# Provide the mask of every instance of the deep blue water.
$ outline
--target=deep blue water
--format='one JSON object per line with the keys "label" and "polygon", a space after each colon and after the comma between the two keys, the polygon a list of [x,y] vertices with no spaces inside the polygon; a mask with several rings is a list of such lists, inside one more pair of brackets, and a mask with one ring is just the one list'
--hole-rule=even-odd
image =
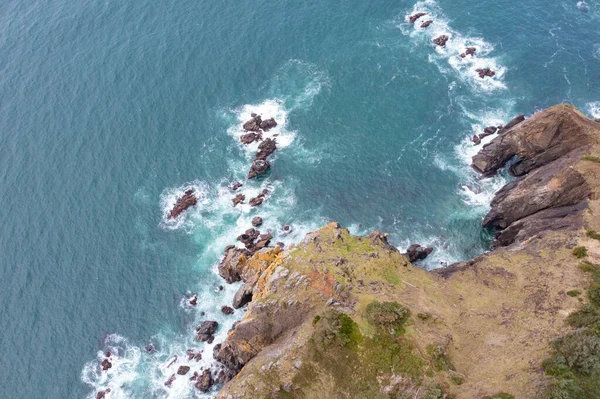
{"label": "deep blue water", "polygon": [[[216,343],[243,312],[225,318],[217,308],[229,302],[237,287],[228,285],[222,293],[214,268],[224,247],[249,226],[252,216],[263,215],[266,229],[288,244],[332,219],[350,227],[355,234],[377,229],[390,233],[390,241],[402,249],[413,241],[437,247],[424,268],[466,259],[486,251],[489,237],[479,227],[492,193],[506,181],[501,177],[479,183],[467,165],[475,150],[468,138],[487,126],[561,102],[573,103],[589,115],[600,116],[600,6],[599,2],[491,1],[440,0],[416,3],[408,1],[162,1],[3,1],[0,5],[0,208],[3,223],[0,244],[0,396],[6,398],[83,398],[111,386],[111,398],[186,398],[194,395],[190,384],[179,378],[169,390],[163,384],[181,362],[186,349],[194,344],[191,331],[204,311],[222,323]],[[272,194],[260,208],[232,207],[226,184],[244,177],[253,152],[238,144],[241,123],[253,111],[277,118],[280,150],[274,155],[270,175],[243,188],[248,197],[266,186]],[[173,223],[164,218],[176,196],[192,185],[203,196],[198,206]],[[408,24],[406,15],[423,9],[432,15],[435,23],[426,30]],[[109,349],[118,354],[108,374],[97,371],[101,351]],[[496,78],[480,80],[473,72],[479,65],[497,70]],[[430,40],[443,32],[452,35],[445,50],[434,48]],[[456,56],[467,45],[478,46],[477,58],[462,60]],[[199,306],[189,310],[182,299],[196,291],[200,296]],[[193,367],[208,366],[211,351],[209,346],[204,360]],[[158,349],[150,355],[143,350],[151,341]],[[281,226],[291,224],[293,233],[284,237]],[[167,368],[175,354],[179,361]]]}

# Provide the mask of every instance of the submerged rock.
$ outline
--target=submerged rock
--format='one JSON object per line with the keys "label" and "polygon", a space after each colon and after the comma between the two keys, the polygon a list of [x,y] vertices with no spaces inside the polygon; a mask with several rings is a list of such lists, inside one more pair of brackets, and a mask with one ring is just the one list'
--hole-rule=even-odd
{"label": "submerged rock", "polygon": [[420,18],[423,16],[427,15],[427,13],[423,12],[419,12],[410,16],[409,19],[410,23],[413,24]]}
{"label": "submerged rock", "polygon": [[261,159],[255,159],[252,164],[249,172],[247,178],[250,179],[254,178],[263,174],[266,173],[270,166],[270,165],[269,161]]}
{"label": "submerged rock", "polygon": [[168,218],[171,219],[178,217],[182,213],[189,208],[197,204],[197,199],[195,195],[193,189],[188,189],[190,190],[185,191],[184,195],[178,199],[172,210],[170,212]]}
{"label": "submerged rock", "polygon": [[407,250],[407,251],[404,255],[408,257],[408,258],[411,263],[416,261],[425,259],[427,256],[433,252],[433,248],[429,247],[423,247],[418,244],[412,244]]}

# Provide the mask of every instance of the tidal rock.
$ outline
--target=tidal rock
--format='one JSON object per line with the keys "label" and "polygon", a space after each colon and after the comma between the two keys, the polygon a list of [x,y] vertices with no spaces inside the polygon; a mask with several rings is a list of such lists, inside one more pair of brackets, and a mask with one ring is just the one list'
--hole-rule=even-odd
{"label": "tidal rock", "polygon": [[509,123],[499,129],[499,134],[502,134],[508,131],[519,124],[525,120],[525,116],[523,115],[519,115],[511,120]]}
{"label": "tidal rock", "polygon": [[479,145],[481,142],[481,138],[477,135],[473,135],[472,140],[474,144],[475,145]]}
{"label": "tidal rock", "polygon": [[259,132],[260,130],[260,125],[262,121],[260,115],[256,115],[247,121],[243,124],[243,129],[247,131]]}
{"label": "tidal rock", "polygon": [[214,338],[214,334],[219,324],[215,321],[207,320],[202,322],[200,326],[196,329],[197,334],[196,339],[198,341],[211,343]]}
{"label": "tidal rock", "polygon": [[190,368],[190,367],[186,365],[183,365],[178,368],[177,373],[179,375],[185,375],[189,372]]}
{"label": "tidal rock", "polygon": [[197,295],[194,295],[190,298],[189,298],[188,302],[190,306],[196,306],[197,304],[198,299]]}
{"label": "tidal rock", "polygon": [[238,309],[242,307],[248,303],[252,300],[252,296],[253,286],[245,282],[238,290],[234,296],[232,305],[234,309]]}
{"label": "tidal rock", "polygon": [[172,383],[174,382],[176,378],[175,374],[173,374],[164,384],[165,386],[170,387],[171,387]]}
{"label": "tidal rock", "polygon": [[264,160],[270,155],[277,149],[276,144],[276,140],[269,138],[267,138],[259,144],[258,149],[258,151],[255,156],[255,160]]}
{"label": "tidal rock", "polygon": [[247,178],[250,179],[254,178],[265,173],[266,173],[270,166],[270,165],[269,161],[261,159],[255,159],[252,164],[249,172]]}
{"label": "tidal rock", "polygon": [[229,189],[233,191],[236,191],[243,186],[243,183],[238,181],[238,182],[233,183],[230,187],[229,185]]}
{"label": "tidal rock", "polygon": [[483,68],[481,69],[476,69],[476,71],[478,74],[480,78],[490,77],[494,77],[496,73],[489,68]]}
{"label": "tidal rock", "polygon": [[443,47],[445,47],[446,43],[449,39],[449,36],[445,35],[442,35],[432,40],[437,45]]}
{"label": "tidal rock", "polygon": [[[483,133],[484,137],[486,137],[495,133],[498,129],[497,127],[493,126],[489,126],[485,128]],[[481,138],[481,133],[480,136]]]}
{"label": "tidal rock", "polygon": [[245,195],[238,193],[232,200],[232,202],[234,207],[238,205],[239,204],[243,203],[245,200]]}
{"label": "tidal rock", "polygon": [[464,53],[461,53],[460,56],[461,58],[465,58],[468,55],[474,56],[475,52],[476,52],[476,48],[474,47],[467,47]]}
{"label": "tidal rock", "polygon": [[260,124],[260,128],[265,131],[267,131],[277,126],[277,123],[274,118],[268,118],[270,119],[263,120]]}
{"label": "tidal rock", "polygon": [[266,189],[264,189],[258,196],[250,199],[249,204],[253,207],[259,206],[263,202],[266,197],[267,193],[268,195],[268,190]]}
{"label": "tidal rock", "polygon": [[202,392],[208,392],[210,389],[214,384],[214,382],[211,373],[209,369],[205,370],[204,370],[202,374],[197,378],[197,382],[195,383],[195,387]]}
{"label": "tidal rock", "polygon": [[228,306],[225,305],[221,307],[221,309],[222,313],[226,315],[230,315],[234,313],[234,309]]}
{"label": "tidal rock", "polygon": [[184,195],[178,199],[172,210],[170,212],[168,218],[170,219],[178,217],[182,213],[189,208],[197,204],[197,199],[195,195],[193,189],[188,189],[190,190],[185,191]]}
{"label": "tidal rock", "polygon": [[408,257],[410,263],[417,261],[425,259],[427,256],[433,252],[433,248],[429,247],[423,247],[418,244],[412,244],[407,250],[407,251],[404,255]]}
{"label": "tidal rock", "polygon": [[102,370],[105,371],[106,371],[112,367],[112,363],[107,359],[104,359],[101,363]]}
{"label": "tidal rock", "polygon": [[106,390],[102,390],[96,393],[96,399],[103,399],[107,396],[105,395],[111,392],[111,388],[107,388]]}
{"label": "tidal rock", "polygon": [[271,234],[269,233],[264,234],[260,235],[258,242],[256,244],[256,250],[261,249],[269,245],[271,239],[273,238]]}
{"label": "tidal rock", "polygon": [[232,245],[225,249],[224,257],[218,265],[218,269],[219,275],[229,283],[237,282],[241,280],[242,266],[251,254],[246,249],[238,248]]}
{"label": "tidal rock", "polygon": [[241,242],[246,245],[250,244],[260,236],[260,232],[257,230],[253,228],[246,230],[245,233],[237,237],[237,240]]}
{"label": "tidal rock", "polygon": [[426,28],[430,26],[433,22],[433,20],[428,20],[426,21],[421,24],[421,28]]}
{"label": "tidal rock", "polygon": [[258,227],[262,225],[263,221],[261,217],[259,216],[257,216],[253,218],[251,223],[252,223],[253,226]]}
{"label": "tidal rock", "polygon": [[245,134],[240,137],[240,140],[242,143],[247,145],[260,140],[262,139],[262,135],[259,133],[252,132]]}
{"label": "tidal rock", "polygon": [[153,352],[154,350],[154,345],[150,344],[145,347],[145,348],[148,353]]}
{"label": "tidal rock", "polygon": [[410,16],[409,19],[410,23],[413,24],[418,20],[416,19],[422,18],[420,17],[424,16],[428,14],[424,12],[419,12]]}

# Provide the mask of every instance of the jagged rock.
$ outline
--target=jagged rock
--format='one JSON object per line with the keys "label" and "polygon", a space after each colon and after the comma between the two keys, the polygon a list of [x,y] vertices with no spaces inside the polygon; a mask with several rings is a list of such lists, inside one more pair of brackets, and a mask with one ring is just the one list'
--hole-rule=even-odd
{"label": "jagged rock", "polygon": [[229,185],[229,189],[233,191],[236,191],[243,186],[243,183],[238,181],[238,182],[233,183],[230,187]]}
{"label": "jagged rock", "polygon": [[232,305],[234,309],[238,309],[242,307],[252,300],[252,296],[253,286],[245,282],[238,290],[235,295],[233,299]]}
{"label": "jagged rock", "polygon": [[259,216],[257,216],[253,218],[251,223],[253,226],[258,227],[262,225],[263,221],[263,219]]}
{"label": "jagged rock", "polygon": [[433,20],[428,20],[426,21],[421,24],[421,28],[426,28],[430,26],[433,22]]}
{"label": "jagged rock", "polygon": [[253,228],[246,230],[245,233],[237,237],[237,240],[241,242],[247,247],[251,245],[253,245],[254,241],[259,237],[260,233],[259,231]]}
{"label": "jagged rock", "polygon": [[476,69],[477,74],[478,72],[479,77],[483,79],[484,78],[487,76],[488,77],[494,77],[496,73],[489,68],[483,68],[481,69]]}
{"label": "jagged rock", "polygon": [[202,392],[208,392],[210,389],[214,384],[210,370],[206,369],[208,370],[204,370],[202,374],[198,377],[196,384],[195,382],[195,387]]}
{"label": "jagged rock", "polygon": [[508,131],[512,128],[516,126],[525,120],[525,116],[523,115],[519,115],[511,120],[509,123],[499,129],[499,134],[502,134]]}
{"label": "jagged rock", "polygon": [[243,124],[243,129],[247,131],[259,132],[260,130],[260,125],[262,121],[260,115],[255,115],[254,117]]}
{"label": "jagged rock", "polygon": [[105,371],[106,371],[112,367],[112,363],[107,359],[104,359],[101,363],[102,370]]}
{"label": "jagged rock", "polygon": [[267,138],[259,144],[258,149],[258,151],[255,156],[255,160],[264,160],[270,155],[277,149],[276,145],[276,141],[275,139]]}
{"label": "jagged rock", "polygon": [[268,233],[260,235],[258,242],[256,243],[256,247],[257,249],[261,249],[269,245],[270,241],[273,237],[272,237],[271,233]]}
{"label": "jagged rock", "polygon": [[474,47],[467,47],[464,53],[461,53],[460,56],[461,58],[465,58],[467,55],[471,55],[472,56],[475,54],[476,50],[476,48]]}
{"label": "jagged rock", "polygon": [[245,195],[238,193],[232,200],[232,202],[234,207],[238,205],[239,204],[243,203],[245,200]]}
{"label": "jagged rock", "polygon": [[270,119],[263,120],[260,124],[260,128],[265,131],[267,131],[277,126],[277,123],[274,118],[268,118]]}
{"label": "jagged rock", "polygon": [[207,320],[202,322],[200,326],[196,329],[197,334],[196,339],[198,341],[211,343],[214,338],[214,334],[219,324],[215,321]]}
{"label": "jagged rock", "polygon": [[195,195],[193,189],[188,189],[190,190],[185,191],[184,195],[178,199],[172,210],[170,212],[168,218],[170,219],[178,217],[182,213],[189,208],[197,204],[197,199]]}
{"label": "jagged rock", "polygon": [[497,127],[493,126],[489,126],[485,128],[483,133],[478,136],[481,138],[483,138],[491,135],[495,133],[498,129]]}
{"label": "jagged rock", "polygon": [[175,374],[173,374],[164,384],[165,386],[170,387],[171,387],[172,383],[174,382],[176,378]]}
{"label": "jagged rock", "polygon": [[216,379],[216,383],[224,384],[225,383],[231,380],[235,377],[236,373],[231,370],[227,369],[223,369],[219,371],[219,372]]}
{"label": "jagged rock", "polygon": [[594,122],[587,118],[571,105],[562,104],[549,108],[534,115],[527,120],[509,129],[486,145],[474,156],[472,165],[474,169],[485,176],[492,176],[512,157],[517,156],[520,160],[511,167],[511,173],[520,176],[536,168],[544,165],[578,148],[588,145],[590,141],[587,131],[597,129]]}
{"label": "jagged rock", "polygon": [[408,259],[411,263],[416,261],[425,259],[427,256],[433,252],[433,248],[429,247],[423,247],[418,244],[412,244],[407,250],[406,254],[402,254],[409,258]]}
{"label": "jagged rock", "polygon": [[417,19],[422,18],[420,17],[424,16],[428,14],[424,12],[419,12],[410,16],[409,19],[410,23],[413,24],[415,23]]}
{"label": "jagged rock", "polygon": [[442,35],[432,40],[437,45],[441,47],[445,47],[446,43],[449,39],[449,36],[445,35]]}
{"label": "jagged rock", "polygon": [[265,198],[268,193],[268,190],[264,189],[258,196],[250,199],[249,204],[253,207],[255,207],[261,205]]}
{"label": "jagged rock", "polygon": [[253,161],[253,162],[247,177],[249,179],[254,178],[267,172],[268,168],[269,170],[270,165],[269,161],[260,159],[257,159]]}
{"label": "jagged rock", "polygon": [[242,265],[251,254],[246,249],[238,248],[232,245],[227,247],[224,252],[224,257],[218,266],[219,275],[229,283],[241,281]]}
{"label": "jagged rock", "polygon": [[190,367],[186,365],[183,365],[178,368],[177,373],[179,375],[185,375],[189,372],[190,368]]}
{"label": "jagged rock", "polygon": [[107,388],[106,390],[102,390],[96,393],[96,399],[103,399],[107,396],[105,395],[111,392],[111,388]]}
{"label": "jagged rock", "polygon": [[222,313],[226,315],[230,315],[234,313],[234,309],[228,306],[225,305],[221,307],[221,309]]}
{"label": "jagged rock", "polygon": [[252,132],[245,134],[240,137],[240,141],[244,144],[247,145],[260,140],[262,139],[262,135],[259,133]]}
{"label": "jagged rock", "polygon": [[481,138],[477,135],[473,135],[472,140],[474,144],[475,145],[479,145],[481,142]]}

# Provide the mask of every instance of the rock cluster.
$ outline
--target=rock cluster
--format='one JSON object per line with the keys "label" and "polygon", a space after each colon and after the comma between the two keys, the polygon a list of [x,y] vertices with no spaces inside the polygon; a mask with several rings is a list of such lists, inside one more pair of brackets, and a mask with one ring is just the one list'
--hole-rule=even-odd
{"label": "rock cluster", "polygon": [[257,177],[267,172],[270,166],[270,162],[266,158],[273,153],[277,148],[275,139],[269,138],[263,140],[262,133],[268,131],[278,125],[274,118],[262,120],[261,116],[253,113],[250,120],[246,121],[243,125],[243,129],[249,132],[249,133],[242,135],[240,139],[244,144],[250,144],[256,141],[261,141],[247,177],[249,179]]}
{"label": "rock cluster", "polygon": [[422,18],[420,17],[424,16],[428,14],[424,12],[419,12],[415,14],[410,16],[409,19],[410,23],[413,24],[415,23],[417,19]]}
{"label": "rock cluster", "polygon": [[490,77],[494,77],[496,73],[489,68],[482,68],[480,69],[476,69],[476,71],[478,74],[480,78]]}
{"label": "rock cluster", "polygon": [[174,206],[170,212],[167,218],[172,219],[177,217],[189,208],[197,204],[197,199],[192,188],[185,191],[184,195],[179,198]]}
{"label": "rock cluster", "polygon": [[447,35],[442,35],[432,40],[437,45],[441,47],[445,47],[446,43],[449,39],[449,36]]}
{"label": "rock cluster", "polygon": [[584,116],[572,106],[563,104],[555,106],[540,112],[525,121],[523,115],[518,116],[498,131],[500,134],[473,157],[472,167],[485,177],[493,175],[511,159],[517,156],[517,161],[510,166],[509,170],[512,175],[519,177],[498,191],[491,203],[491,209],[482,222],[484,227],[496,230],[494,246],[504,246],[523,241],[548,230],[578,229],[581,225],[581,216],[591,192],[586,180],[576,166],[589,149],[592,142],[600,133],[600,125]]}

